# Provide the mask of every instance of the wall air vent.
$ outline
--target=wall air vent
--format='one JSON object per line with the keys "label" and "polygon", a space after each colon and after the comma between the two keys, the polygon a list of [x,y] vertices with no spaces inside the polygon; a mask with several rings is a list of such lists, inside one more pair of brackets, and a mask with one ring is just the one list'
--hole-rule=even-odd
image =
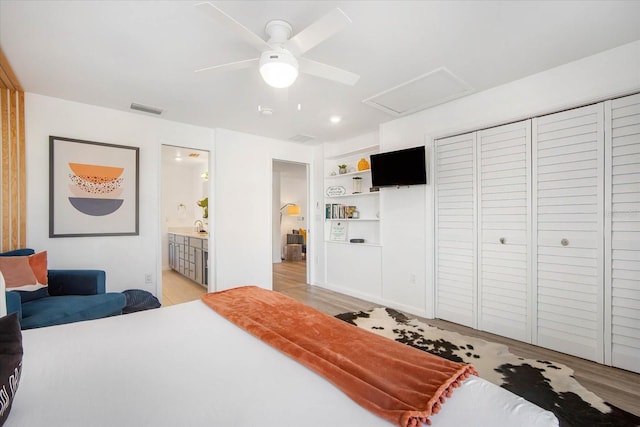
{"label": "wall air vent", "polygon": [[394,87],[384,91],[362,101],[363,103],[398,117],[413,113],[470,94],[473,90],[471,86],[444,67],[441,67]]}
{"label": "wall air vent", "polygon": [[289,138],[290,141],[304,143],[309,141],[315,138],[315,137],[307,135],[299,134]]}
{"label": "wall air vent", "polygon": [[161,115],[163,112],[163,110],[159,108],[144,105],[135,103],[131,103],[130,108],[134,110],[141,111],[147,113],[158,115]]}

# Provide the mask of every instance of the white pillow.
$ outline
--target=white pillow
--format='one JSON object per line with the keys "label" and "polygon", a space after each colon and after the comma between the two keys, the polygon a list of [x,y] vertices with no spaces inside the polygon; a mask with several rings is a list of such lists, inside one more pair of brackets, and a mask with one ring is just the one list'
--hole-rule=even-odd
{"label": "white pillow", "polygon": [[3,276],[1,272],[0,273],[0,317],[5,316],[7,313],[6,301],[5,286],[5,281]]}

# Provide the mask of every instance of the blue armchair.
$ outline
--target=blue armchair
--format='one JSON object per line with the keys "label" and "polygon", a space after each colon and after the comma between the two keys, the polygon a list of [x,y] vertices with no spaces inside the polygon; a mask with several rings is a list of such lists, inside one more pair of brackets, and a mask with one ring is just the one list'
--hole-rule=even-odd
{"label": "blue armchair", "polygon": [[106,273],[101,270],[48,270],[48,287],[42,290],[48,290],[48,293],[30,292],[6,291],[7,313],[17,312],[22,329],[29,329],[101,318],[121,314],[127,300],[123,293],[105,293]]}

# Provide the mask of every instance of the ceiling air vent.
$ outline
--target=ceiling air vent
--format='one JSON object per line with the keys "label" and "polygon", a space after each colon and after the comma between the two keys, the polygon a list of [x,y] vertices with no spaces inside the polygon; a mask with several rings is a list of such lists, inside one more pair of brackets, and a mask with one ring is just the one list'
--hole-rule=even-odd
{"label": "ceiling air vent", "polygon": [[144,105],[135,103],[131,103],[130,108],[134,110],[140,111],[157,115],[161,115],[163,111],[162,109],[154,107]]}
{"label": "ceiling air vent", "polygon": [[462,97],[472,92],[472,87],[444,67],[441,67],[394,87],[384,91],[362,101],[363,103],[398,117],[409,114]]}
{"label": "ceiling air vent", "polygon": [[309,141],[315,138],[315,137],[307,135],[299,134],[289,138],[290,141],[304,143]]}

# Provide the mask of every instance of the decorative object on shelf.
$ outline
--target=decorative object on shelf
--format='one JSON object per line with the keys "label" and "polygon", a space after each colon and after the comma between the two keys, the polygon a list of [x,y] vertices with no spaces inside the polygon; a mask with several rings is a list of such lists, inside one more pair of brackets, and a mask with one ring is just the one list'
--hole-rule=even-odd
{"label": "decorative object on shelf", "polygon": [[347,165],[345,164],[342,164],[338,165],[339,170],[339,174],[345,174],[347,171]]}
{"label": "decorative object on shelf", "polygon": [[338,221],[331,223],[330,240],[335,241],[340,241],[347,242],[347,222]]}
{"label": "decorative object on shelf", "polygon": [[345,187],[341,186],[331,186],[327,188],[326,193],[327,197],[332,197],[345,195],[346,191]]}
{"label": "decorative object on shelf", "polygon": [[361,190],[362,186],[362,177],[353,177],[352,180],[352,187],[353,185],[352,192],[354,194],[358,194],[362,192]]}
{"label": "decorative object on shelf", "polygon": [[372,192],[377,192],[381,189],[379,187],[375,186],[371,187],[370,187],[369,191]]}
{"label": "decorative object on shelf", "polygon": [[354,239],[350,239],[350,243],[364,243],[365,241],[364,239],[360,238],[352,238]]}
{"label": "decorative object on shelf", "polygon": [[365,158],[361,158],[357,165],[359,171],[362,171],[370,169],[370,164]]}
{"label": "decorative object on shelf", "polygon": [[204,219],[208,218],[208,197],[206,197],[203,199],[196,202],[198,203],[196,203],[199,207],[203,208],[203,217]]}
{"label": "decorative object on shelf", "polygon": [[347,173],[352,173],[357,172],[356,168],[352,166],[347,168]]}
{"label": "decorative object on shelf", "polygon": [[355,212],[357,212],[356,207],[357,206],[346,206],[345,208],[346,212],[345,213],[345,217],[348,219],[352,219]]}
{"label": "decorative object on shelf", "polygon": [[336,176],[337,175],[335,171],[332,171],[330,175],[331,176]]}
{"label": "decorative object on shelf", "polygon": [[360,217],[359,211],[358,210],[354,210],[352,214],[352,219],[359,219]]}

